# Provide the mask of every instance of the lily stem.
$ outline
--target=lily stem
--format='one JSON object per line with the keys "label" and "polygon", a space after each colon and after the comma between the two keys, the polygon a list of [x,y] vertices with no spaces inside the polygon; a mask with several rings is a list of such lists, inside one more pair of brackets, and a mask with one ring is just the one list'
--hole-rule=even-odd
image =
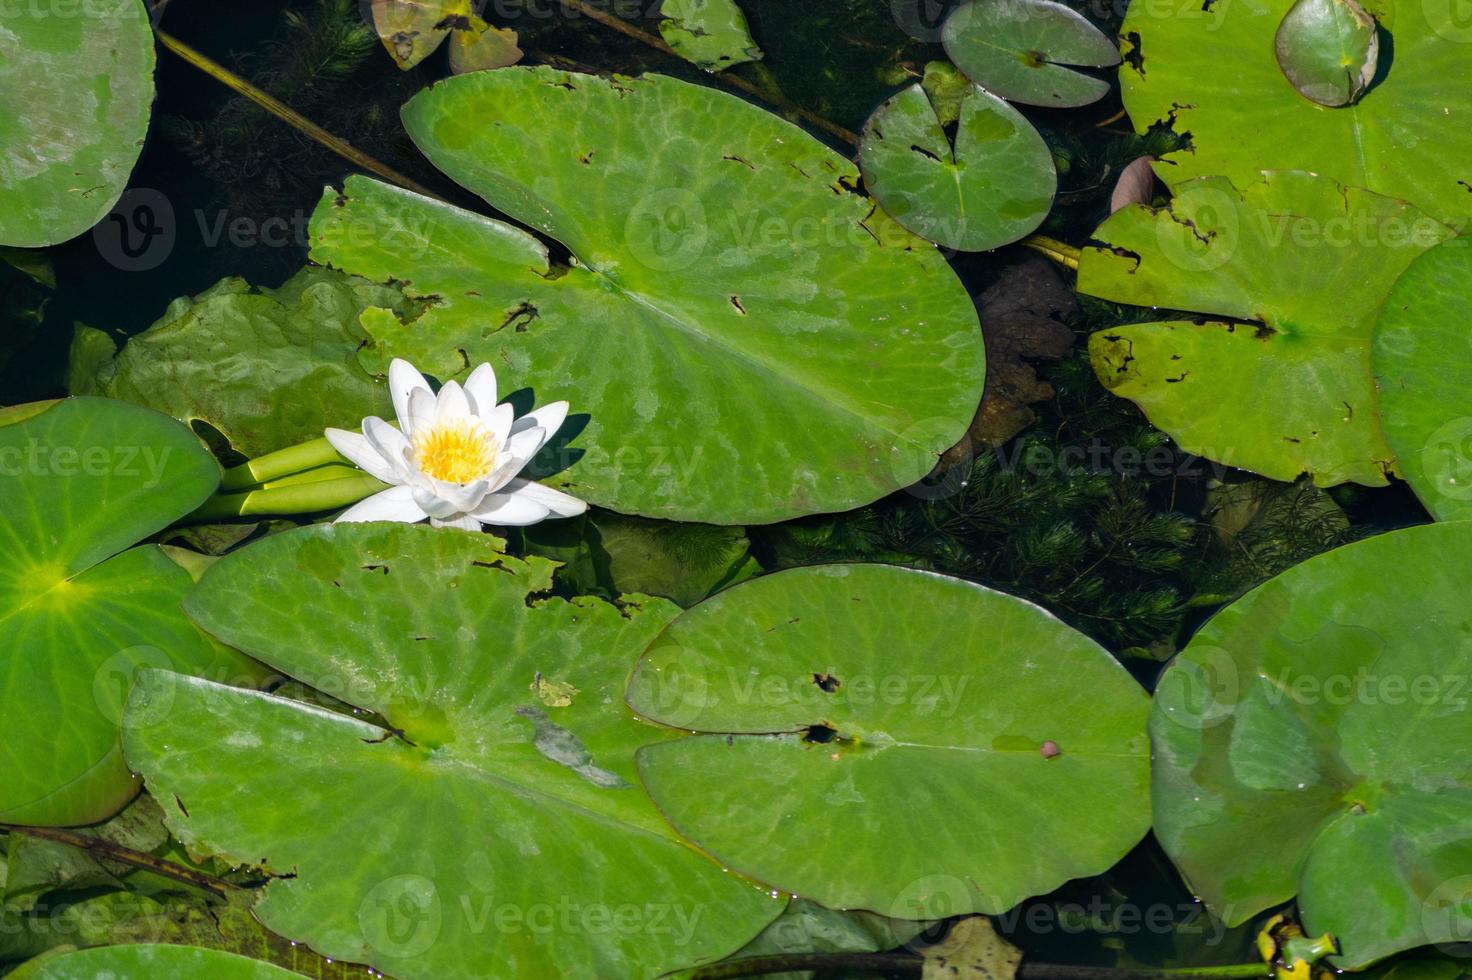
{"label": "lily stem", "polygon": [[[924,969],[925,957],[915,954],[877,953],[803,953],[742,958],[699,968],[675,975],[683,980],[718,980],[804,970],[860,969],[920,975]],[[1085,966],[1023,963],[1016,974],[1017,980],[1250,980],[1269,980],[1272,972],[1269,964],[1255,963],[1180,969],[1148,969],[1138,970]]]}
{"label": "lily stem", "polygon": [[222,491],[237,491],[259,486],[288,476],[331,464],[344,464],[344,460],[324,436],[266,454],[226,470],[221,485]]}
{"label": "lily stem", "polygon": [[221,879],[145,852],[138,851],[110,841],[61,828],[21,826],[0,826],[1,830],[34,838],[65,844],[82,849],[96,857],[129,865],[200,888],[222,898],[239,887]]}
{"label": "lily stem", "polygon": [[406,189],[433,199],[443,201],[439,195],[329,132],[272,96],[161,29],[155,29],[155,35],[163,46],[187,62],[261,107],[330,150],[358,166]]}
{"label": "lily stem", "polygon": [[1079,248],[1049,237],[1035,234],[1022,239],[1020,243],[1041,253],[1053,261],[1074,271],[1078,271],[1081,252]]}
{"label": "lily stem", "polygon": [[386,484],[369,475],[361,473],[355,476],[304,481],[285,481],[272,486],[232,493],[218,493],[180,523],[205,523],[255,516],[274,516],[318,513],[348,506],[386,488]]}

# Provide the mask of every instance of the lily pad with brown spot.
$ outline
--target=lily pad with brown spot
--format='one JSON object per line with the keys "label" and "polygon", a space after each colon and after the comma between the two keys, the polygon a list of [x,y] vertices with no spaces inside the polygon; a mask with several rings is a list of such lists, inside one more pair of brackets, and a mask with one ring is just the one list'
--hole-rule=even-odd
{"label": "lily pad with brown spot", "polygon": [[[679,730],[679,736],[639,750],[638,773],[666,818],[690,841],[744,874],[835,908],[861,908],[908,919],[1005,911],[1025,898],[1111,866],[1149,827],[1144,691],[1104,649],[1028,602],[961,580],[892,566],[855,564],[794,568],[735,586],[681,615],[649,646],[629,684],[628,701],[640,714]],[[1048,842],[1046,847],[1017,848],[1023,837]],[[1062,749],[1054,759],[1039,751],[1050,740]]]}

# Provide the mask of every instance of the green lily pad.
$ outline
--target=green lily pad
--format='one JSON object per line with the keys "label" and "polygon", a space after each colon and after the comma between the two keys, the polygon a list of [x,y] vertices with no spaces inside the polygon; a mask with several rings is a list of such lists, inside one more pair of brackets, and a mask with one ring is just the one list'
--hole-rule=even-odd
{"label": "green lily pad", "polygon": [[866,122],[860,146],[860,162],[866,187],[890,216],[917,235],[951,248],[974,251],[991,249],[1017,240],[1034,231],[1046,217],[1056,189],[1056,172],[1052,155],[1042,137],[1017,110],[977,85],[969,85],[960,99],[955,144],[947,137],[937,111],[923,87],[917,83],[884,103]]}
{"label": "green lily pad", "polygon": [[193,584],[189,574],[155,546],[128,547],[193,510],[219,486],[220,468],[185,425],[149,409],[95,398],[71,398],[19,423],[0,427],[0,616],[0,718],[4,718],[0,749],[0,823],[79,824],[101,821],[119,810],[137,791],[137,783],[122,761],[119,727],[123,697],[132,678],[143,667],[167,667],[232,681],[257,677],[260,670],[238,655],[212,645],[185,617],[178,603]]}
{"label": "green lily pad", "polygon": [[1376,20],[1354,0],[1298,0],[1284,17],[1275,36],[1275,48],[1279,64],[1286,77],[1303,96],[1320,105],[1337,108],[1356,101],[1370,84],[1376,73],[1379,46]]}
{"label": "green lily pad", "polygon": [[14,980],[198,980],[206,977],[210,980],[291,980],[302,975],[265,962],[225,952],[197,947],[160,944],[137,944],[99,947],[66,952],[23,965],[9,975]]}
{"label": "green lily pad", "polygon": [[1368,347],[1376,312],[1400,272],[1418,255],[1453,232],[1408,204],[1303,172],[1265,172],[1239,192],[1225,178],[1211,177],[1177,185],[1177,196],[1165,210],[1133,205],[1114,214],[1094,234],[1103,245],[1084,249],[1079,268],[1078,290],[1117,302],[1187,311],[1204,316],[1124,326],[1094,333],[1089,345],[1096,372],[1105,386],[1137,403],[1155,425],[1169,433],[1188,452],[1287,482],[1306,472],[1322,487],[1349,481],[1382,486],[1395,470],[1394,456],[1380,429]]}
{"label": "green lily pad", "polygon": [[1355,970],[1399,950],[1466,937],[1472,921],[1472,717],[1467,680],[1472,668],[1472,609],[1466,601],[1466,584],[1472,572],[1472,523],[1446,523],[1387,533],[1312,558],[1250,592],[1207,623],[1161,677],[1151,715],[1155,832],[1191,886],[1231,926],[1296,895],[1308,935],[1333,934],[1341,946],[1335,965]]}
{"label": "green lily pad", "polygon": [[62,242],[86,231],[102,219],[119,199],[142,149],[154,96],[154,53],[152,27],[143,0],[99,0],[67,9],[47,4],[20,4],[7,14],[0,35],[0,104],[7,108],[0,116],[0,245],[35,247]]}
{"label": "green lily pad", "polygon": [[1131,3],[1121,29],[1126,55],[1120,74],[1123,103],[1137,131],[1144,134],[1160,122],[1189,138],[1189,146],[1162,155],[1154,166],[1158,176],[1173,188],[1196,177],[1221,175],[1241,186],[1256,180],[1262,167],[1311,171],[1341,183],[1405,200],[1443,222],[1472,216],[1472,125],[1463,82],[1472,72],[1472,27],[1452,0],[1398,3],[1393,0],[1365,0],[1364,5],[1387,33],[1394,48],[1373,85],[1358,102],[1330,111],[1301,95],[1280,67],[1276,44],[1278,31],[1298,0],[1256,0],[1252,3]]}
{"label": "green lily pad", "polygon": [[404,109],[406,128],[434,163],[502,211],[564,243],[575,257],[567,267],[551,262],[544,244],[517,228],[363,178],[349,178],[342,194],[328,191],[312,220],[313,259],[377,281],[402,280],[407,295],[429,299],[429,310],[408,325],[365,319],[365,326],[386,351],[446,380],[490,360],[507,390],[530,385],[538,400],[564,398],[589,419],[559,478],[574,495],[614,510],[710,524],[760,523],[858,506],[921,479],[964,433],[980,399],[985,357],[974,305],[936,249],[880,220],[872,202],[852,191],[858,176],[851,163],[782,119],[727,94],[660,76],[610,79],[520,67],[456,77],[417,95]]}
{"label": "green lily pad", "polygon": [[709,71],[719,71],[732,65],[761,59],[764,55],[752,37],[745,16],[736,0],[662,0],[659,10],[662,17],[659,26],[661,36],[682,57]]}
{"label": "green lily pad", "polygon": [[287,699],[226,688],[160,671],[146,673],[130,700],[126,754],[158,798],[180,801],[167,815],[174,834],[192,849],[262,866],[274,875],[254,911],[268,927],[335,959],[368,963],[397,977],[644,976],[724,956],[747,941],[781,911],[781,904],[678,841],[637,786],[633,750],[670,735],[629,715],[620,697],[635,656],[678,611],[664,600],[546,599],[554,564],[542,558],[508,558],[495,538],[422,526],[357,524],[315,527],[269,537],[216,562],[185,605],[203,627],[301,681],[385,719],[388,727]]}
{"label": "green lily pad", "polygon": [[197,297],[177,299],[151,328],[131,338],[119,353],[106,333],[80,326],[74,340],[68,386],[73,393],[106,395],[151,407],[187,421],[202,420],[217,430],[241,453],[252,457],[320,436],[326,426],[357,428],[363,416],[386,414],[390,408],[386,385],[372,375],[387,370],[364,347],[370,340],[357,320],[365,308],[391,309],[394,316],[409,318],[417,309],[396,290],[329,270],[306,268],[278,288],[253,288],[239,278],[224,279]]}
{"label": "green lily pad", "polygon": [[787,570],[739,585],[689,610],[668,627],[641,660],[629,687],[628,703],[643,716],[693,733],[639,750],[639,773],[662,812],[684,836],[735,870],[834,908],[862,908],[905,919],[937,918],[972,912],[998,913],[1072,878],[1102,872],[1138,842],[1149,826],[1146,695],[1108,652],[1028,602],[957,579],[885,565],[830,565]]}
{"label": "green lily pad", "polygon": [[1382,408],[1382,424],[1388,441],[1397,454],[1404,477],[1428,511],[1441,520],[1472,518],[1472,383],[1468,327],[1472,317],[1472,239],[1458,238],[1434,247],[1416,259],[1397,280],[1385,302],[1372,335],[1373,362]]}
{"label": "green lily pad", "polygon": [[1051,107],[1070,107],[1091,104],[1109,91],[1109,81],[1076,71],[1066,66],[1107,67],[1120,63],[1120,53],[1115,44],[1081,14],[1054,0],[969,0],[952,13],[942,27],[942,42],[948,56],[968,77],[991,92],[1012,102]]}

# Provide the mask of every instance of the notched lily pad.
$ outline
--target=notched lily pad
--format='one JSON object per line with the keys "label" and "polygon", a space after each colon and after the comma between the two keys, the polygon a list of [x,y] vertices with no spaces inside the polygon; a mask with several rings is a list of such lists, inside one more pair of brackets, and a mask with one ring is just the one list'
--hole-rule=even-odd
{"label": "notched lily pad", "polygon": [[1003,100],[976,85],[967,86],[958,103],[955,139],[949,138],[926,90],[918,83],[889,99],[867,120],[861,141],[859,159],[866,187],[890,216],[917,235],[947,247],[972,251],[988,250],[1018,240],[1036,229],[1048,213],[1056,187],[1056,171],[1051,152],[1040,135],[1022,115]]}
{"label": "notched lily pad", "polygon": [[1107,67],[1120,63],[1120,53],[1112,41],[1082,15],[1054,0],[969,0],[952,13],[942,28],[942,41],[948,56],[968,77],[991,92],[1013,102],[1050,107],[1073,107],[1093,103],[1109,91],[1109,82],[1066,66]]}
{"label": "notched lily pad", "polygon": [[[544,243],[518,228],[363,178],[349,178],[342,194],[327,192],[312,219],[313,259],[377,281],[397,280],[430,307],[412,322],[363,320],[380,347],[446,380],[489,360],[508,389],[531,387],[537,399],[567,398],[588,423],[564,461],[567,491],[610,509],[646,516],[720,524],[762,523],[858,506],[921,479],[961,436],[980,399],[985,355],[974,306],[958,279],[933,247],[885,220],[872,201],[856,192],[854,165],[788,122],[730,95],[662,76],[607,79],[540,68],[512,68],[451,78],[416,96],[403,110],[407,130],[435,164],[498,209],[567,245],[576,262],[555,266]],[[548,118],[573,136],[547,143]]]}
{"label": "notched lily pad", "polygon": [[722,957],[740,947],[781,911],[782,902],[724,871],[678,839],[637,786],[633,750],[671,734],[634,718],[620,701],[630,663],[678,610],[664,600],[608,601],[549,598],[553,562],[508,557],[495,537],[419,526],[368,524],[318,526],[268,537],[216,562],[187,601],[187,611],[205,628],[304,683],[383,720],[383,725],[280,697],[236,691],[158,670],[143,675],[129,703],[126,754],[159,799],[179,801],[167,811],[172,831],[192,849],[263,867],[273,875],[254,911],[269,928],[335,959],[362,962],[405,980],[537,976],[650,976]]}
{"label": "notched lily pad", "polygon": [[1080,261],[1079,290],[1117,302],[1187,311],[1201,316],[1111,328],[1090,337],[1090,354],[1102,383],[1133,401],[1188,452],[1287,482],[1306,472],[1323,487],[1349,481],[1382,486],[1396,469],[1393,454],[1380,429],[1368,348],[1374,317],[1396,277],[1421,253],[1453,232],[1406,203],[1303,172],[1270,171],[1239,190],[1223,177],[1202,178],[1179,186],[1168,208],[1128,207],[1112,215],[1094,234],[1102,245],[1085,249]]}
{"label": "notched lily pad", "polygon": [[1378,26],[1374,18],[1354,0],[1298,0],[1280,23],[1274,42],[1278,63],[1285,76],[1298,92],[1311,101],[1329,107],[1345,106],[1358,100],[1375,77],[1378,61]]}
{"label": "notched lily pad", "polygon": [[1466,601],[1466,583],[1472,574],[1472,523],[1452,522],[1390,532],[1314,557],[1257,588],[1209,620],[1161,677],[1151,714],[1155,832],[1191,886],[1231,926],[1296,896],[1308,935],[1332,934],[1340,944],[1335,966],[1356,970],[1402,949],[1463,939],[1472,928],[1472,720],[1467,681],[1472,672],[1472,610]]}
{"label": "notched lily pad", "polygon": [[[735,586],[681,615],[649,647],[629,684],[628,701],[640,714],[680,730],[680,736],[639,750],[639,775],[663,813],[684,836],[734,869],[834,908],[863,908],[899,918],[923,919],[972,912],[998,913],[1077,876],[1101,872],[1133,846],[1148,828],[1145,694],[1116,661],[1095,643],[1023,600],[956,579],[884,565],[830,565],[787,570]],[[917,826],[915,813],[946,813],[946,819]],[[1047,847],[1017,848],[1023,838],[1047,841]],[[1050,758],[1041,748],[1051,741],[1063,750]]]}
{"label": "notched lily pad", "polygon": [[123,763],[119,741],[122,702],[134,677],[143,668],[162,667],[238,682],[264,676],[259,666],[210,642],[185,618],[179,602],[193,584],[189,574],[155,546],[128,547],[194,510],[218,486],[221,470],[196,437],[181,423],[149,409],[97,398],[70,398],[0,431],[0,620],[0,716],[4,720],[0,749],[0,823],[87,824],[111,817],[137,792],[137,783]]}

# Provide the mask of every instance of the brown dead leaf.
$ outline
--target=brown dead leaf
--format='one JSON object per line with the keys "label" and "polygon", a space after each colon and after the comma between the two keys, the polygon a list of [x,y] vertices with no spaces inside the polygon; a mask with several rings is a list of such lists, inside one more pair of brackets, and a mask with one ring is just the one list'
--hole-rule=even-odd
{"label": "brown dead leaf", "polygon": [[1030,405],[1053,398],[1054,390],[1038,378],[1028,359],[1058,360],[1068,353],[1075,341],[1075,333],[1059,319],[1077,312],[1076,297],[1047,260],[1033,256],[1009,268],[977,298],[986,348],[986,381],[984,397],[963,441],[942,455],[942,465],[952,465],[965,459],[977,449],[998,447],[1036,419]]}
{"label": "brown dead leaf", "polygon": [[1131,204],[1150,204],[1154,197],[1155,177],[1152,165],[1155,159],[1146,155],[1134,160],[1122,170],[1111,194],[1110,209],[1111,214]]}

